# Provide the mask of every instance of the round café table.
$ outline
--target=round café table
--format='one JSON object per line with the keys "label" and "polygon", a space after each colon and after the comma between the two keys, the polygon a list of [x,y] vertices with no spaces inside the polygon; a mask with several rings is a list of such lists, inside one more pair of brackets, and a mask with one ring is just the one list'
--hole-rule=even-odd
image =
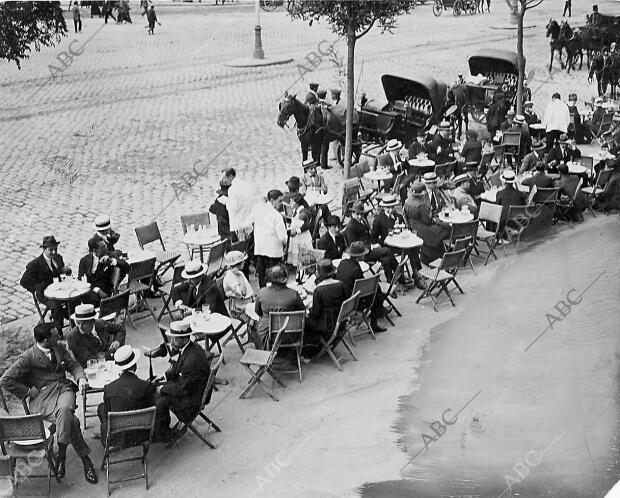
{"label": "round caf\u00e9 table", "polygon": [[540,123],[536,123],[528,125],[532,136],[537,138],[540,139],[544,136],[546,132],[546,128],[544,124]]}
{"label": "round caf\u00e9 table", "polygon": [[82,427],[86,429],[86,419],[89,418],[97,417],[97,413],[88,410],[89,407],[94,408],[98,405],[87,405],[87,395],[92,394],[103,393],[104,387],[119,378],[121,370],[115,365],[113,361],[107,361],[104,367],[99,365],[93,368],[84,368],[84,372],[87,377],[88,386],[85,390],[81,392],[82,414]]}
{"label": "round caf\u00e9 table", "polygon": [[[370,270],[370,266],[367,262],[363,261],[359,260],[361,261],[358,261],[361,269],[364,274]],[[342,259],[334,259],[336,260],[332,260],[332,262],[333,266],[337,269]]]}
{"label": "round caf\u00e9 table", "polygon": [[200,251],[200,260],[204,263],[203,255],[204,249],[213,245],[220,241],[220,237],[217,230],[213,228],[202,228],[198,230],[188,230],[183,236],[182,241],[188,248],[191,251],[194,247],[198,247]]}
{"label": "round caf\u00e9 table", "polygon": [[193,333],[197,340],[205,339],[207,342],[205,350],[210,351],[213,345],[217,345],[220,352],[222,352],[222,347],[219,342],[225,332],[232,326],[232,322],[230,318],[222,314],[213,312],[206,314],[202,312],[197,312],[189,317],[189,322]]}
{"label": "round caf\u00e9 table", "polygon": [[155,253],[149,250],[134,249],[127,251],[127,258],[126,258],[129,263],[133,263],[145,261],[156,257]]}
{"label": "round caf\u00e9 table", "polygon": [[[44,295],[46,298],[66,303],[69,315],[70,316],[73,312],[72,306],[75,301],[79,301],[91,291],[91,285],[87,282],[67,277],[61,282],[55,282],[49,285],[44,291]],[[69,319],[71,327],[74,326],[73,320]]]}
{"label": "round caf\u00e9 table", "polygon": [[442,221],[450,224],[454,224],[465,223],[474,220],[474,216],[468,209],[466,212],[461,210],[450,210],[447,212],[442,212],[438,213],[438,219]]}
{"label": "round caf\u00e9 table", "polygon": [[434,171],[435,163],[434,161],[425,157],[421,157],[408,160],[410,166],[417,167],[418,169],[418,177],[421,178],[425,172],[426,173]]}
{"label": "round caf\u00e9 table", "polygon": [[327,193],[323,193],[320,191],[308,189],[305,194],[304,198],[309,205],[326,205],[333,201],[333,196]]}
{"label": "round caf\u00e9 table", "polygon": [[587,172],[587,168],[579,163],[568,162],[567,165],[569,173],[570,174],[581,175]]}
{"label": "round caf\u00e9 table", "polygon": [[378,186],[378,190],[381,190],[381,182],[384,182],[393,178],[392,174],[388,171],[376,170],[374,171],[370,171],[364,174],[364,178],[372,181],[376,181]]}
{"label": "round caf\u00e9 table", "polygon": [[[406,251],[423,246],[423,240],[411,231],[407,230],[404,230],[400,232],[401,233],[388,235],[384,241],[384,245],[397,249],[401,253],[401,263],[406,256]],[[406,265],[405,269],[411,277],[411,273]]]}

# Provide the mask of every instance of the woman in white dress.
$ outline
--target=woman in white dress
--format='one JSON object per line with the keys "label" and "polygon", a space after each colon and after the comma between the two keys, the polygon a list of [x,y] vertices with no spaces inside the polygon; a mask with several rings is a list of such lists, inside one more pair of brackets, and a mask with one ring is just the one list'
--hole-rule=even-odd
{"label": "woman in white dress", "polygon": [[298,255],[300,247],[312,249],[312,226],[313,216],[311,211],[302,204],[303,195],[298,193],[290,196],[290,203],[293,213],[289,230],[289,239],[287,263],[298,267]]}

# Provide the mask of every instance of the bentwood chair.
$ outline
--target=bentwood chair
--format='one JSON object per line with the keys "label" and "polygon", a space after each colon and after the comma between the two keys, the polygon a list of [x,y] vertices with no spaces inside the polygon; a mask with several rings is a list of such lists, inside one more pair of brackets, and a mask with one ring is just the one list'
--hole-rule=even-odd
{"label": "bentwood chair", "polygon": [[341,343],[344,345],[347,351],[355,361],[359,361],[345,337],[347,330],[348,322],[355,313],[358,306],[360,292],[356,292],[352,297],[344,301],[341,306],[333,331],[330,337],[326,340],[320,336],[322,348],[318,355],[315,357],[315,361],[327,354],[335,365],[338,370],[343,371],[341,364],[342,358],[338,358],[335,354],[334,349]]}
{"label": "bentwood chair", "polygon": [[156,242],[159,242],[161,246],[161,251],[155,252],[157,265],[156,270],[157,275],[161,278],[175,263],[177,261],[181,254],[180,252],[166,250],[157,222],[154,221],[148,225],[135,228],[135,232],[141,249],[144,249],[146,245]]}
{"label": "bentwood chair", "polygon": [[288,318],[282,325],[281,329],[275,334],[275,338],[272,345],[271,350],[247,349],[240,360],[240,363],[249,371],[252,376],[245,390],[240,394],[240,399],[244,399],[255,387],[256,385],[260,385],[274,401],[278,401],[272,389],[268,389],[261,379],[267,372],[272,378],[276,382],[282,387],[286,387],[275,374],[271,368],[277,351],[281,343],[282,335],[288,324]]}
{"label": "bentwood chair", "polygon": [[[458,251],[444,253],[440,265],[434,269],[429,269],[423,268],[418,272],[426,281],[425,288],[416,301],[418,303],[425,298],[430,297],[433,304],[433,308],[437,312],[437,305],[435,299],[444,291],[454,307],[455,304],[448,288],[449,283],[454,283],[461,294],[465,294],[456,280],[457,273],[462,264],[466,249]],[[434,297],[433,290],[440,289]]]}
{"label": "bentwood chair", "polygon": [[[46,496],[50,496],[51,478],[55,477],[58,483],[62,481],[56,476],[56,467],[53,461],[53,451],[54,435],[50,430],[46,431],[41,414],[14,416],[0,416],[0,446],[4,457],[2,462],[3,470],[9,470],[13,487],[14,495],[17,495],[20,482],[32,479],[47,479]],[[43,463],[47,463],[47,473],[34,473],[40,472],[39,468]],[[25,441],[32,442],[39,441],[34,444],[18,444]]]}
{"label": "bentwood chair", "polygon": [[[152,442],[156,410],[155,406],[138,410],[119,412],[108,412],[108,432],[106,437],[104,453],[101,465],[101,470],[106,469],[107,491],[108,497],[110,494],[110,489],[112,484],[141,479],[145,478],[145,489],[149,489],[147,456]],[[142,449],[142,455],[113,460],[111,455],[126,451],[132,451],[131,448],[125,448],[121,445],[113,445],[113,441],[119,439],[122,441],[122,436],[128,432],[137,433],[148,431],[148,434],[141,443]],[[116,480],[111,480],[110,476],[111,466],[132,461],[141,461],[143,467],[143,471],[140,475]]]}
{"label": "bentwood chair", "polygon": [[[211,367],[210,373],[202,396],[200,405],[196,409],[190,416],[178,421],[175,427],[177,434],[175,438],[167,444],[169,449],[183,437],[188,430],[192,432],[206,445],[213,450],[218,447],[208,440],[208,433],[211,426],[217,433],[222,431],[204,412],[211,399],[215,385],[216,377],[223,360],[223,355],[220,356],[215,365]],[[207,432],[204,437],[196,427],[195,423],[200,416],[207,424]]]}

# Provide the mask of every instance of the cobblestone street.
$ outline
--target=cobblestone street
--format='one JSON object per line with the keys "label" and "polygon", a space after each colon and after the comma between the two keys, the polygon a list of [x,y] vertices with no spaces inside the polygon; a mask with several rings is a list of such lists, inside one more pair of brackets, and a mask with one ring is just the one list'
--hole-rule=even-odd
{"label": "cobblestone street", "polygon": [[[22,63],[22,71],[7,62],[0,62],[0,166],[3,175],[2,220],[0,227],[0,319],[2,324],[34,311],[31,301],[18,282],[27,262],[38,253],[42,235],[53,233],[61,243],[59,251],[75,270],[93,229],[92,224],[95,215],[108,212],[122,237],[120,246],[127,250],[138,246],[132,229],[157,217],[166,244],[171,248],[181,248],[179,214],[206,210],[212,201],[220,169],[234,165],[240,177],[252,182],[259,193],[282,185],[288,176],[299,172],[299,147],[294,131],[276,127],[277,99],[288,88],[304,96],[310,79],[332,88],[338,83],[334,64],[325,60],[301,81],[299,67],[308,53],[318,52],[318,42],[336,38],[325,26],[293,23],[282,11],[261,15],[265,55],[295,57],[296,64],[241,70],[224,66],[225,61],[252,54],[254,14],[251,5],[234,5],[221,8],[182,5],[158,9],[163,26],[157,28],[156,36],[147,36],[143,19],[134,14],[134,25],[103,24],[103,20],[85,18],[82,34],[69,34],[57,48],[45,48]],[[413,14],[401,18],[393,35],[372,32],[357,42],[356,66],[359,91],[378,100],[384,96],[379,81],[382,73],[410,74],[424,72],[451,83],[461,69],[467,74],[467,57],[480,47],[515,48],[515,30],[493,29],[508,22],[506,7],[499,3],[491,14],[454,18],[450,11],[435,19],[429,5],[419,7]],[[576,90],[580,98],[589,99],[596,89],[587,85],[585,70],[568,76],[558,71],[547,81],[548,43],[544,36],[546,20],[560,15],[556,3],[547,3],[528,13],[527,22],[536,26],[526,31],[527,71],[536,70],[532,86],[538,113],[542,112],[552,90]],[[206,163],[229,144],[196,185],[177,200],[171,184],[189,171],[198,159]],[[83,45],[83,52],[73,58],[60,73],[57,55]],[[327,173],[328,184],[335,191],[342,173],[336,167]],[[586,7],[576,6],[573,19],[585,19]],[[334,48],[346,59],[346,46],[340,41]]]}

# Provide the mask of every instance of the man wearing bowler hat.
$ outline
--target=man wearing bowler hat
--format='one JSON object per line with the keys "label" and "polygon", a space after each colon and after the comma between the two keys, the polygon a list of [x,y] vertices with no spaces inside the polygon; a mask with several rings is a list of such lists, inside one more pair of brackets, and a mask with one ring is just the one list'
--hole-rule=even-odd
{"label": "man wearing bowler hat", "polygon": [[[356,280],[365,278],[359,263],[370,252],[364,243],[360,241],[352,242],[345,252],[349,257],[341,261],[336,272],[336,279],[342,282],[346,290],[346,298],[351,297],[354,285]],[[384,296],[379,287],[377,291],[370,315],[372,329],[375,333],[384,332],[388,330],[378,324],[378,318],[384,316],[383,304]]]}
{"label": "man wearing bowler hat", "polygon": [[[29,413],[39,413],[45,421],[56,424],[56,441],[58,450],[56,456],[56,474],[61,479],[65,477],[66,469],[66,450],[70,443],[82,461],[86,481],[94,485],[98,480],[93,464],[89,456],[90,450],[82,435],[79,421],[75,415],[76,401],[76,391],[86,389],[88,384],[86,376],[81,366],[57,340],[56,328],[51,323],[41,322],[34,327],[34,336],[35,344],[19,355],[13,364],[6,371],[0,380],[0,386],[21,400],[28,399]],[[66,377],[66,373],[70,373],[73,379],[78,382],[78,386]]]}
{"label": "man wearing bowler hat", "polygon": [[363,201],[355,201],[351,209],[351,218],[345,230],[346,234],[346,238],[349,244],[359,241],[365,244],[368,249],[366,256],[367,261],[380,261],[384,271],[387,280],[390,281],[398,263],[391,249],[386,247],[382,247],[379,243],[372,243],[371,234],[371,230],[366,217],[372,209],[366,207]]}
{"label": "man wearing bowler hat", "polygon": [[196,343],[190,340],[192,333],[188,321],[171,321],[169,330],[166,331],[173,354],[178,354],[178,358],[164,374],[156,378],[155,382],[159,383],[155,392],[156,418],[154,436],[155,441],[169,441],[175,434],[170,427],[170,411],[172,410],[177,417],[184,422],[201,403],[210,371],[210,363],[204,349]]}
{"label": "man wearing bowler hat", "polygon": [[[136,374],[138,360],[140,356],[140,351],[128,345],[123,345],[114,354],[115,367],[122,372],[118,378],[104,387],[103,403],[99,404],[97,412],[100,420],[101,430],[101,441],[104,446],[107,438],[108,412],[117,412],[139,410],[155,406],[155,386],[150,382],[140,379]],[[123,433],[121,441],[113,441],[113,444],[122,447],[134,446],[148,439],[149,431],[129,431]]]}
{"label": "man wearing bowler hat", "polygon": [[76,325],[67,335],[67,345],[75,358],[83,368],[87,366],[88,359],[97,359],[99,355],[104,355],[107,360],[111,360],[114,354],[125,342],[126,333],[125,326],[121,323],[108,322],[99,319],[99,315],[92,304],[83,304],[76,306],[75,311],[71,316]]}
{"label": "man wearing bowler hat", "polygon": [[208,305],[211,311],[219,313],[228,317],[228,313],[225,306],[225,300],[214,279],[210,276],[206,274],[207,266],[198,260],[189,261],[182,272],[182,277],[187,281],[176,286],[173,290],[171,296],[176,307],[184,309],[188,313],[193,309],[200,310],[203,305]]}
{"label": "man wearing bowler hat", "polygon": [[20,281],[20,285],[30,292],[35,294],[37,300],[51,310],[52,319],[57,328],[60,335],[62,337],[63,318],[68,316],[63,307],[62,302],[55,300],[46,298],[43,291],[56,279],[60,279],[61,275],[71,275],[71,269],[65,265],[63,258],[57,251],[59,243],[53,235],[43,236],[43,240],[40,246],[43,249],[42,254],[27,264],[26,269]]}
{"label": "man wearing bowler hat", "polygon": [[325,251],[325,258],[332,260],[342,258],[342,255],[346,248],[346,243],[340,231],[341,225],[340,217],[333,215],[328,216],[326,224],[327,230],[319,239],[317,243],[317,248]]}

